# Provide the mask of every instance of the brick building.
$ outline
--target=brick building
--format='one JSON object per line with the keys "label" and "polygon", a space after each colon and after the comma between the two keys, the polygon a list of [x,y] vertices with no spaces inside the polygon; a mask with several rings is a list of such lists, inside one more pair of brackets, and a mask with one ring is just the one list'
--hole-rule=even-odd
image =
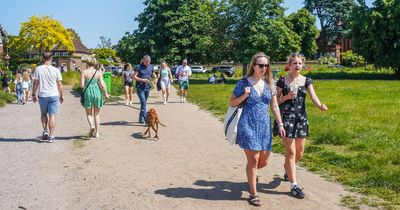
{"label": "brick building", "polygon": [[57,67],[61,67],[62,65],[64,70],[69,70],[86,69],[87,65],[84,60],[86,57],[92,55],[92,52],[86,46],[81,43],[78,39],[74,38],[73,43],[75,48],[75,52],[70,52],[61,47],[61,48],[57,46],[55,47],[51,50],[53,54],[53,64]]}

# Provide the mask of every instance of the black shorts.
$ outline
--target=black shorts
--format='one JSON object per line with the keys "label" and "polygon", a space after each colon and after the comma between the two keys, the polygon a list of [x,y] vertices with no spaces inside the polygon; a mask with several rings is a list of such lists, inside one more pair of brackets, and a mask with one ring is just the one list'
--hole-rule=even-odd
{"label": "black shorts", "polygon": [[133,87],[133,82],[131,81],[132,82],[125,81],[124,83],[124,87],[125,86]]}

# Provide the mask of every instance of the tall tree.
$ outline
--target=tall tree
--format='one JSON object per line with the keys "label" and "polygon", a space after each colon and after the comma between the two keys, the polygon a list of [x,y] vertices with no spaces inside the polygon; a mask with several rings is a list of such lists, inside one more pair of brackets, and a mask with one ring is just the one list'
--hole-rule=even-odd
{"label": "tall tree", "polygon": [[80,41],[81,43],[81,38],[75,30],[71,28],[68,28],[67,30],[72,38],[72,39],[76,39]]}
{"label": "tall tree", "polygon": [[110,38],[104,36],[100,36],[100,44],[98,44],[98,48],[112,48],[112,42]]}
{"label": "tall tree", "polygon": [[363,0],[359,0],[360,6],[355,7],[352,19],[352,38],[354,51],[363,56],[368,61],[373,63],[378,67],[391,67],[400,77],[400,6],[400,1],[390,0],[377,0],[373,3],[373,7],[368,8]]}
{"label": "tall tree", "polygon": [[16,43],[18,43],[18,48],[20,49],[29,50],[33,49],[39,51],[39,53],[46,51],[50,51],[54,46],[59,45],[65,47],[69,51],[74,51],[74,46],[71,38],[69,33],[60,22],[48,16],[40,17],[32,16],[28,22],[23,22],[21,25],[20,32],[17,38]]}
{"label": "tall tree", "polygon": [[351,9],[355,4],[354,0],[304,0],[305,8],[313,14],[318,17],[320,24],[321,31],[320,34],[320,42],[321,50],[323,54],[326,52],[328,43],[338,43],[342,42],[343,38],[348,35],[349,31],[349,21],[351,14]]}
{"label": "tall tree", "polygon": [[317,45],[316,40],[319,34],[319,32],[315,24],[316,19],[315,18],[310,12],[305,9],[302,9],[290,15],[288,17],[289,24],[287,24],[291,30],[295,32],[300,36],[301,40],[301,52],[308,58],[312,58],[315,54],[317,51]]}
{"label": "tall tree", "polygon": [[281,6],[284,0],[257,0],[253,1],[241,0],[230,0],[230,7],[231,27],[234,34],[232,38],[235,52],[235,60],[244,63],[248,62],[253,54],[262,50],[271,56],[271,60],[281,60],[291,52],[299,50],[300,39],[298,35],[292,32],[283,22],[284,8]]}
{"label": "tall tree", "polygon": [[156,60],[166,60],[170,62],[177,62],[186,57],[191,62],[204,62],[209,59],[211,54],[212,38],[210,34],[212,30],[213,4],[208,0],[147,0],[143,3],[147,6],[143,12],[136,19],[139,24],[138,30],[134,31],[132,35],[135,36],[137,53],[142,54],[150,54]]}

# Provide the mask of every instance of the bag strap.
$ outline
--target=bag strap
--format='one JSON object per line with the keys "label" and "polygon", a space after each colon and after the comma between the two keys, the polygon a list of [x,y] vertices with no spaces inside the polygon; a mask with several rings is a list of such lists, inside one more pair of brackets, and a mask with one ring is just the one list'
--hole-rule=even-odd
{"label": "bag strap", "polygon": [[[244,81],[245,85],[245,87],[250,87],[251,84],[248,82],[247,77],[242,79]],[[239,108],[242,108],[247,101],[248,98],[247,98],[238,105]]]}
{"label": "bag strap", "polygon": [[85,88],[82,93],[83,94],[84,94],[88,86],[88,84],[90,84],[96,74],[98,70],[96,69],[95,73],[94,73],[89,82],[85,87]]}

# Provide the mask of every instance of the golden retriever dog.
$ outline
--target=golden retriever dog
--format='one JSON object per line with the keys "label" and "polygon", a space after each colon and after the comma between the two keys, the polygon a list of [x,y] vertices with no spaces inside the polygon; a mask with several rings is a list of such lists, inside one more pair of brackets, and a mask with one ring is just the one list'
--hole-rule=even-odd
{"label": "golden retriever dog", "polygon": [[148,137],[151,137],[150,130],[151,127],[155,132],[156,133],[154,137],[154,138],[159,139],[158,132],[158,126],[159,124],[165,127],[165,125],[164,125],[160,122],[159,117],[155,109],[154,108],[150,108],[147,113],[146,120],[147,129],[144,134],[145,136],[148,132]]}

